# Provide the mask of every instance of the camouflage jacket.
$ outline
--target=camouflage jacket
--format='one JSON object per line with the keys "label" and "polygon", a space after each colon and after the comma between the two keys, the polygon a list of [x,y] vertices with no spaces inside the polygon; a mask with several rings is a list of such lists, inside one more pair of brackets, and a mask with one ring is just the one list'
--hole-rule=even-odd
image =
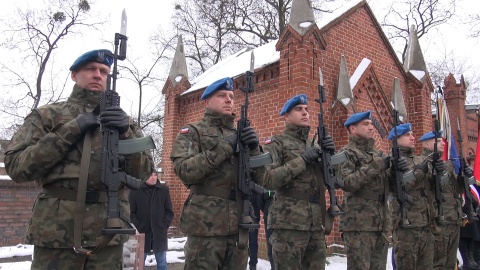
{"label": "camouflage jacket", "polygon": [[310,144],[308,138],[310,127],[298,127],[286,123],[286,127],[282,134],[273,137],[265,143],[264,151],[271,153],[273,160],[272,164],[266,166],[265,170],[260,171],[258,178],[260,184],[270,190],[275,190],[276,192],[270,208],[268,220],[268,229],[316,230],[322,230],[322,211],[320,203],[313,203],[306,200],[301,200],[279,194],[279,191],[290,190],[307,194],[324,196],[325,192],[325,187],[318,188],[318,182],[322,176],[317,174],[319,164],[306,165],[301,155]]}
{"label": "camouflage jacket", "polygon": [[346,214],[340,218],[340,231],[384,231],[388,230],[388,215],[386,201],[388,194],[388,180],[387,175],[391,172],[386,170],[385,163],[382,158],[382,154],[373,147],[374,143],[373,139],[367,140],[356,138],[350,135],[349,142],[341,151],[345,152],[348,160],[340,165],[339,175],[344,181],[344,190],[345,192],[342,206]]}
{"label": "camouflage jacket", "polygon": [[[212,190],[236,190],[236,160],[233,149],[228,142],[223,138],[234,133],[234,114],[226,116],[207,109],[201,121],[189,124],[182,128],[173,145],[170,159],[174,162],[174,172],[189,189],[193,185]],[[180,219],[180,229],[184,234],[201,236],[219,236],[230,235],[238,233],[237,202],[231,199],[191,192],[184,204]],[[260,151],[256,150],[250,154],[255,155]]]}
{"label": "camouflage jacket", "polygon": [[[460,185],[457,180],[457,177],[455,173],[455,169],[452,163],[446,160],[446,167],[448,178],[444,178],[449,181],[441,181],[441,191],[443,196],[445,200],[442,204],[444,214],[447,224],[452,224],[461,225],[462,215],[462,201],[461,196]],[[428,163],[429,171],[433,170],[432,164],[433,158],[433,151],[424,148],[422,154],[420,157],[429,162]],[[432,177],[430,182],[433,188],[435,179]],[[437,207],[435,202],[434,204],[435,208]]]}
{"label": "camouflage jacket", "polygon": [[[431,169],[430,171],[423,157],[413,155],[413,149],[400,147],[400,155],[404,157],[407,161],[409,169],[413,171],[415,179],[411,184],[405,186],[405,191],[409,197],[411,197],[412,201],[411,203],[407,202],[405,206],[406,207],[407,217],[413,228],[420,228],[432,225],[432,220],[435,215],[433,204],[433,196],[432,187],[430,183],[431,175]],[[397,200],[393,200],[392,206],[393,210],[393,224],[394,228],[400,223],[401,213]],[[390,188],[394,189],[393,184]]]}
{"label": "camouflage jacket", "polygon": [[[71,94],[67,101],[46,105],[34,110],[25,119],[24,123],[13,137],[5,154],[5,164],[7,172],[14,181],[20,183],[36,180],[42,187],[47,185],[76,190],[79,178],[84,136],[82,135],[75,119],[81,112],[90,112],[99,104],[101,92],[81,89],[75,85]],[[40,193],[36,200],[26,234],[26,243],[49,248],[73,248],[74,219],[75,201],[63,200]],[[83,217],[83,225],[82,246],[87,247],[96,246],[102,239],[101,230],[104,226],[107,209],[107,203],[87,203]],[[92,133],[91,155],[87,183],[87,190],[105,190],[100,180],[101,145],[102,141],[98,127]],[[146,179],[153,169],[153,163],[148,153],[138,153],[125,156],[125,172],[137,178]],[[132,124],[124,139],[136,138],[140,133]],[[120,203],[126,217],[129,217],[129,208],[127,198],[121,198]],[[117,244],[126,240],[126,236],[117,236],[109,244]]]}

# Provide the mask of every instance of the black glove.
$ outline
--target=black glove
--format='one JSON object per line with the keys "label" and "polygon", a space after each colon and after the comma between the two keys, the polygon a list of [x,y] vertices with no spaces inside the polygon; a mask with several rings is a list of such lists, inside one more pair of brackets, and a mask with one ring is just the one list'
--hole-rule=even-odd
{"label": "black glove", "polygon": [[464,168],[464,175],[468,178],[469,178],[473,176],[473,170],[471,169],[472,168],[468,166]]}
{"label": "black glove", "polygon": [[404,173],[408,171],[409,170],[407,161],[406,160],[404,157],[400,157],[398,160],[397,164],[397,168],[402,172]]}
{"label": "black glove", "polygon": [[237,134],[236,132],[232,134],[225,137],[224,140],[228,142],[231,146],[234,152],[236,150],[237,144]]}
{"label": "black glove", "polygon": [[95,115],[91,112],[87,112],[81,114],[76,117],[76,121],[80,129],[81,133],[85,133],[88,130],[95,127],[98,127],[100,123],[99,122],[97,115]]}
{"label": "black glove", "polygon": [[441,159],[438,159],[434,165],[434,167],[437,173],[439,174],[443,174],[446,168],[445,162]]}
{"label": "black glove", "polygon": [[334,152],[335,150],[335,145],[333,139],[331,135],[328,135],[324,137],[322,141],[322,148],[326,151],[330,151]]}
{"label": "black glove", "polygon": [[306,150],[300,155],[304,160],[306,164],[311,163],[318,160],[319,156],[320,156],[320,152],[318,148],[310,148]]}
{"label": "black glove", "polygon": [[106,108],[106,110],[101,112],[100,115],[100,119],[101,123],[108,127],[113,128],[117,128],[120,134],[122,134],[128,131],[129,127],[129,118],[127,114],[123,111],[123,109],[117,106],[113,106],[115,107],[110,107]]}
{"label": "black glove", "polygon": [[252,127],[246,127],[242,129],[241,134],[241,139],[244,144],[244,145],[248,146],[250,150],[253,150],[257,148],[259,144],[259,138],[255,131]]}

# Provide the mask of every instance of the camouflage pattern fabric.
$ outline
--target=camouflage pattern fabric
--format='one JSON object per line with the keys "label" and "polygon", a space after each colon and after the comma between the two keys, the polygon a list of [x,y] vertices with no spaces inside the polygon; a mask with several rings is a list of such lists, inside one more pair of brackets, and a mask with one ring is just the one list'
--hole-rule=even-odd
{"label": "camouflage pattern fabric", "polygon": [[398,239],[394,246],[394,258],[396,266],[396,269],[402,270],[406,269],[411,270],[433,270],[434,238],[431,230],[429,226],[422,228],[403,229],[399,227],[396,229],[394,238]]}
{"label": "camouflage pattern fabric", "polygon": [[347,231],[342,234],[343,241],[345,241],[347,257],[347,269],[352,270],[368,270],[366,269],[377,270],[386,269],[388,249],[388,242],[382,232],[378,232],[368,231],[364,232],[358,231]]}
{"label": "camouflage pattern fabric", "polygon": [[[236,162],[233,150],[229,143],[223,138],[234,133],[234,121],[235,115],[224,115],[207,109],[201,121],[189,124],[182,128],[173,145],[170,159],[174,162],[174,172],[186,186],[199,185],[213,189],[236,190]],[[239,250],[235,247],[233,239],[237,239],[238,229],[237,204],[235,200],[215,196],[191,193],[184,204],[180,219],[180,228],[182,232],[188,235],[188,239],[186,251],[186,261],[189,261],[187,269],[237,269],[246,268],[247,260],[247,252]],[[217,244],[219,239],[232,239],[228,246]],[[251,151],[251,156],[260,154],[259,148]],[[219,255],[222,251],[216,249],[215,244],[220,250],[223,246],[223,255]]]}
{"label": "camouflage pattern fabric", "polygon": [[[293,125],[286,124],[286,128],[281,135],[275,136],[264,145],[264,151],[271,153],[273,160],[272,164],[266,166],[265,170],[258,172],[258,181],[265,187],[270,190],[291,190],[308,194],[320,194],[324,197],[324,191],[319,190],[317,177],[322,177],[321,175],[317,175],[314,164],[306,165],[301,155],[306,150],[309,131],[309,127],[297,127]],[[322,210],[320,204],[280,195],[276,192],[269,211],[268,224],[268,229],[276,229],[323,231],[322,220]]]}
{"label": "camouflage pattern fabric", "polygon": [[223,270],[245,270],[247,265],[248,257],[248,253],[247,249],[243,250],[239,250],[236,245],[237,239],[237,235],[223,236],[210,236],[206,237],[202,236],[191,236],[189,235],[184,248],[185,256],[185,263],[184,270],[210,270],[214,269]]}
{"label": "camouflage pattern fabric", "polygon": [[[415,180],[411,183],[405,186],[405,191],[412,199],[412,203],[407,203],[406,206],[408,220],[409,220],[413,228],[419,228],[430,227],[432,220],[435,216],[435,211],[433,207],[433,193],[431,183],[432,176],[431,169],[429,169],[428,165],[421,156],[413,156],[413,150],[400,147],[400,153],[407,161],[409,169],[413,170]],[[393,199],[392,203],[393,213],[393,225],[395,230],[399,225],[401,217],[400,208],[397,201]],[[395,191],[395,185],[389,185]],[[395,181],[393,176],[391,181]]]}
{"label": "camouflage pattern fabric", "polygon": [[[385,269],[386,265],[387,249],[388,244],[386,238],[386,233],[390,229],[389,218],[390,213],[388,210],[385,191],[389,189],[384,185],[388,185],[388,177],[391,171],[387,169],[381,153],[374,148],[374,139],[367,140],[350,136],[349,142],[341,151],[345,152],[348,160],[340,165],[339,176],[344,182],[344,189],[345,193],[342,205],[345,215],[340,217],[340,231],[344,232],[344,241],[347,246],[347,254],[349,269]],[[367,197],[366,194],[368,194],[374,197]],[[364,245],[359,245],[362,241]]]}
{"label": "camouflage pattern fabric", "polygon": [[271,243],[274,263],[277,270],[297,270],[301,269],[310,270],[324,270],[326,261],[325,253],[326,253],[325,237],[323,231],[310,231],[288,230],[275,229],[270,237],[269,242]]}
{"label": "camouflage pattern fabric", "polygon": [[[80,167],[83,144],[83,137],[75,119],[80,113],[90,112],[99,104],[101,92],[81,89],[74,85],[73,91],[67,101],[43,106],[34,110],[31,114],[27,116],[23,124],[13,137],[5,154],[5,165],[7,172],[14,181],[18,183],[36,180],[42,187],[47,185],[69,189],[76,190],[80,173]],[[75,201],[62,200],[40,193],[36,200],[26,233],[26,243],[45,248],[73,248],[73,242]],[[107,210],[107,203],[87,203],[84,213],[82,243],[83,247],[96,247],[102,240],[101,228],[103,228]],[[100,181],[101,135],[98,128],[93,131],[91,154],[87,184],[87,190],[104,190],[103,185]],[[154,168],[149,152],[125,155],[124,169],[127,174],[140,179],[146,179]],[[141,132],[137,130],[130,119],[130,129],[121,139],[132,139],[138,137]],[[125,216],[129,218],[129,207],[127,198],[118,200]],[[116,235],[109,245],[119,245],[127,240],[127,236]]]}
{"label": "camouflage pattern fabric", "polygon": [[265,169],[258,172],[259,182],[268,189],[276,192],[269,210],[268,223],[267,227],[274,230],[270,240],[275,265],[275,269],[325,269],[325,246],[323,229],[321,204],[298,199],[279,194],[279,190],[286,191],[290,190],[301,193],[324,196],[325,191],[318,187],[319,176],[316,172],[318,164],[306,164],[301,155],[310,144],[308,137],[310,127],[301,127],[287,124],[283,133],[267,141],[263,150],[272,154],[273,164],[267,165]]}
{"label": "camouflage pattern fabric", "polygon": [[459,244],[460,226],[453,224],[443,225],[441,233],[442,234],[434,235],[434,250],[433,265],[433,269],[438,270],[451,269],[455,269],[457,262],[457,252]]}
{"label": "camouflage pattern fabric", "polygon": [[397,269],[432,269],[433,261],[433,240],[432,227],[435,214],[433,207],[433,194],[430,181],[432,174],[423,158],[418,156],[413,156],[413,149],[400,147],[400,153],[407,161],[409,169],[413,170],[415,178],[410,184],[405,186],[406,193],[412,198],[412,202],[405,205],[407,212],[407,217],[413,228],[404,229],[399,226],[401,216],[399,204],[396,200],[392,200],[393,215],[394,241],[394,256]]}
{"label": "camouflage pattern fabric", "polygon": [[[446,222],[446,225],[440,225],[441,233],[434,236],[435,240],[434,245],[434,269],[453,269],[456,264],[458,246],[459,244],[459,239],[460,227],[462,223],[462,201],[460,193],[460,185],[457,180],[452,162],[446,161],[446,169],[448,176],[448,181],[441,183],[441,191],[444,196],[445,200],[442,205]],[[429,169],[432,170],[433,151],[424,148],[421,157],[428,161]],[[431,180],[433,185],[434,178],[432,178]],[[436,210],[436,203],[433,204]]]}
{"label": "camouflage pattern fabric", "polygon": [[34,247],[33,258],[31,266],[31,270],[76,270],[80,269],[85,270],[103,270],[107,269],[112,270],[122,270],[123,252],[123,245],[115,245],[106,247],[98,252],[89,256],[76,253],[72,248],[66,249],[57,249],[45,248],[37,246]]}

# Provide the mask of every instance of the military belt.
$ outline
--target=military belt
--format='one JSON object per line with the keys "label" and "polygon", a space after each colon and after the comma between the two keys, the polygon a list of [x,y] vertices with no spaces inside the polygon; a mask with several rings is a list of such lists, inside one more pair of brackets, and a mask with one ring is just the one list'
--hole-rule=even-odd
{"label": "military belt", "polygon": [[191,193],[202,195],[212,196],[227,199],[234,201],[236,201],[236,194],[234,189],[229,189],[199,185],[191,185],[189,188]]}
{"label": "military belt", "polygon": [[428,197],[430,194],[431,193],[427,190],[416,190],[412,191],[408,191],[407,194],[413,197]]}
{"label": "military belt", "polygon": [[381,202],[383,202],[385,201],[385,197],[383,193],[379,193],[367,191],[363,191],[360,193],[361,192],[351,194],[350,196],[353,197],[357,197],[370,200]]}
{"label": "military belt", "polygon": [[291,190],[277,190],[276,193],[276,195],[286,196],[287,197],[293,198],[299,200],[304,200],[309,201],[309,202],[318,204],[320,200],[320,199],[319,195],[312,194],[304,192],[302,192]]}
{"label": "military belt", "polygon": [[447,193],[442,193],[442,194],[445,198],[458,199],[460,198],[460,195],[459,194]]}
{"label": "military belt", "polygon": [[[60,187],[52,186],[44,186],[42,189],[42,193],[49,196],[65,200],[73,201],[77,201],[77,190],[74,190]],[[108,201],[107,193],[103,191],[93,190],[87,190],[85,200],[86,203],[104,203]]]}

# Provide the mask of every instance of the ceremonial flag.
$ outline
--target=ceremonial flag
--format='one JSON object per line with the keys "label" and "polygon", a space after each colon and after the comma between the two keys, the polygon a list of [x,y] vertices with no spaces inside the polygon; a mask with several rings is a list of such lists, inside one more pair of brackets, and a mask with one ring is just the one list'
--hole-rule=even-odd
{"label": "ceremonial flag", "polygon": [[[480,148],[480,142],[477,141],[477,145],[475,155],[474,168],[474,176],[476,180],[480,179],[480,158],[478,154],[479,154]],[[480,139],[480,117],[476,116],[478,117],[478,122],[477,126],[478,132],[477,139],[478,139]]]}

